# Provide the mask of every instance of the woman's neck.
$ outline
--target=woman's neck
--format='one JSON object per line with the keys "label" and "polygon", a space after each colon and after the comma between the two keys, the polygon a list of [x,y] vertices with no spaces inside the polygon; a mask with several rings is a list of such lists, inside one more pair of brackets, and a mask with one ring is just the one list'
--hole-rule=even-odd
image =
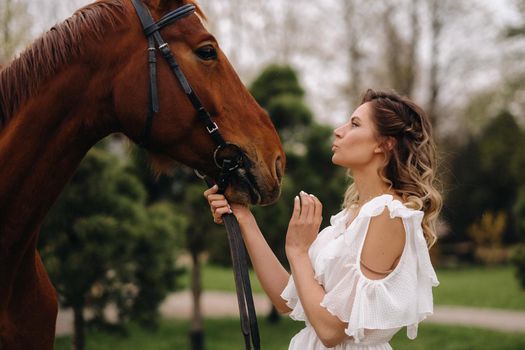
{"label": "woman's neck", "polygon": [[380,178],[375,169],[371,169],[369,170],[357,171],[353,171],[352,174],[357,191],[359,194],[359,198],[357,204],[361,205],[365,203],[371,199],[383,194],[388,194],[395,195],[395,192],[391,189],[389,189],[389,185],[385,181]]}

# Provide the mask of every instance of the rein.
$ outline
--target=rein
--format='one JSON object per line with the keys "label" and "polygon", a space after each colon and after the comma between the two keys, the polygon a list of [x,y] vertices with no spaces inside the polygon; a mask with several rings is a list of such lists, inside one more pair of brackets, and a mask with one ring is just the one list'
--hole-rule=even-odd
{"label": "rein", "polygon": [[[150,104],[146,118],[146,122],[140,142],[140,146],[146,147],[150,136],[154,115],[159,112],[159,104],[157,84],[156,52],[158,48],[196,111],[199,119],[205,126],[206,130],[217,145],[213,155],[216,166],[220,169],[220,174],[217,180],[218,193],[223,194],[229,184],[231,174],[243,166],[247,161],[242,150],[237,145],[226,142],[220,133],[219,128],[194,92],[177,62],[171,50],[160,34],[161,29],[193,13],[196,7],[192,4],[186,4],[170,12],[155,22],[146,6],[139,0],[131,0],[148,41],[149,93]],[[241,321],[241,329],[245,342],[245,349],[251,349],[251,342],[255,350],[260,350],[260,339],[251,286],[248,272],[246,252],[239,225],[234,214],[224,214],[222,218],[227,231],[234,272],[235,283]],[[214,181],[209,177],[201,174],[195,169],[197,176],[204,180],[209,187],[214,186]]]}

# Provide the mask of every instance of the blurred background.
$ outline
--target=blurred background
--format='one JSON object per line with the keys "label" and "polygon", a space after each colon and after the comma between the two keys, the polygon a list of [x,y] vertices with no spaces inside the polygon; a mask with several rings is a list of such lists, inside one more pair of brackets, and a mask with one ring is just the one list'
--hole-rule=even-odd
{"label": "blurred background", "polygon": [[[208,25],[236,70],[257,100],[270,114],[285,147],[288,162],[281,200],[272,206],[253,209],[264,235],[285,266],[284,238],[295,194],[301,190],[318,195],[324,205],[324,228],[341,207],[344,191],[350,183],[342,170],[331,165],[332,130],[345,122],[367,88],[396,90],[413,98],[431,117],[440,157],[438,174],[445,203],[439,222],[439,242],[430,251],[441,285],[434,289],[435,315],[421,325],[418,339],[410,342],[402,330],[391,343],[397,349],[525,349],[525,0],[379,0],[373,1],[339,0],[310,1],[260,0],[200,0],[200,4],[208,19]],[[61,308],[57,324],[56,349],[243,349],[225,228],[214,224],[202,193],[206,187],[188,168],[176,167],[170,176],[155,177],[150,170],[146,154],[116,134],[92,148],[47,218],[40,237],[40,251],[60,298]],[[90,1],[78,0],[1,0],[0,5],[0,65],[5,66],[34,39]],[[263,349],[287,349],[290,338],[304,326],[274,312],[256,280],[252,277],[259,312]]]}

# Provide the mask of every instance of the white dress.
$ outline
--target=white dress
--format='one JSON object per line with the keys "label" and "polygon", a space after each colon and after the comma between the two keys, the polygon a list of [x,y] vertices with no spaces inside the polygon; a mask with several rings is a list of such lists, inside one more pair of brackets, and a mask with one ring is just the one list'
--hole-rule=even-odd
{"label": "white dress", "polygon": [[[309,256],[313,266],[316,280],[322,285],[326,293],[320,305],[349,325],[345,331],[351,338],[333,348],[339,350],[383,350],[392,349],[388,342],[402,327],[406,326],[408,339],[416,339],[418,323],[433,313],[433,303],[432,288],[439,284],[431,263],[421,224],[424,212],[407,207],[391,195],[385,194],[376,197],[364,204],[349,227],[345,229],[348,211],[344,209],[330,218],[330,225],[321,231],[309,249]],[[391,218],[398,217],[402,218],[406,236],[406,243],[401,257],[397,265],[389,275],[379,280],[368,279],[360,270],[360,255],[371,218],[382,213],[385,207],[389,210]],[[291,339],[289,350],[318,350],[327,349],[321,342],[307,318],[298,295],[291,275],[288,283],[281,295],[291,309],[290,318],[299,321],[305,321],[306,327]]]}

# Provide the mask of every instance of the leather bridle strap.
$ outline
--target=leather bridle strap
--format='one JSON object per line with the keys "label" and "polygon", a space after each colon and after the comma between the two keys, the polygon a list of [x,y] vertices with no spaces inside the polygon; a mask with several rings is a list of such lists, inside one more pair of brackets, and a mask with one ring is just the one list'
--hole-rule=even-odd
{"label": "leather bridle strap", "polygon": [[[236,294],[239,307],[241,323],[241,330],[244,336],[245,344],[245,349],[251,349],[250,342],[250,337],[255,350],[260,350],[260,339],[253,297],[247,264],[247,258],[244,244],[238,222],[234,214],[223,214],[222,218],[227,231],[232,262],[234,269],[234,276],[236,287]],[[201,177],[207,184],[211,188],[214,184],[213,180],[209,177],[196,172],[197,176]]]}
{"label": "leather bridle strap", "polygon": [[[223,194],[229,183],[230,175],[242,166],[244,158],[242,150],[238,147],[225,141],[219,131],[217,124],[213,122],[209,114],[189,84],[168,45],[161,37],[159,30],[164,27],[194,12],[196,7],[191,4],[184,5],[169,13],[155,23],[149,11],[140,0],[131,0],[134,6],[148,40],[149,88],[150,107],[148,111],[144,131],[140,142],[141,146],[146,147],[150,134],[154,116],[159,110],[159,105],[157,85],[156,56],[156,46],[158,47],[197,113],[199,119],[205,126],[207,131],[217,145],[214,155],[214,161],[221,171],[217,181],[219,188],[218,193]],[[246,349],[251,349],[250,340],[256,350],[260,350],[260,341],[257,321],[248,271],[246,253],[238,222],[233,214],[224,214],[223,219],[228,235],[232,260],[241,321],[241,329],[244,337]],[[228,148],[233,148],[235,155],[219,160],[219,152]],[[202,176],[196,171],[197,175],[205,180],[209,187],[213,186],[214,182],[206,176]]]}
{"label": "leather bridle strap", "polygon": [[150,80],[150,109],[148,112],[146,124],[142,138],[140,142],[143,146],[147,145],[151,130],[153,115],[159,111],[158,98],[158,92],[156,80],[156,70],[155,45],[155,43],[173,72],[193,106],[196,110],[200,121],[205,125],[207,131],[214,140],[217,145],[225,145],[226,143],[219,131],[217,124],[211,120],[209,113],[204,107],[200,100],[191,87],[176,60],[171,50],[160,34],[159,30],[168,25],[173,23],[178,20],[189,15],[195,11],[195,6],[191,4],[184,5],[162,17],[158,22],[154,21],[149,11],[140,0],[132,0],[134,7],[144,29],[144,33],[148,40]]}

